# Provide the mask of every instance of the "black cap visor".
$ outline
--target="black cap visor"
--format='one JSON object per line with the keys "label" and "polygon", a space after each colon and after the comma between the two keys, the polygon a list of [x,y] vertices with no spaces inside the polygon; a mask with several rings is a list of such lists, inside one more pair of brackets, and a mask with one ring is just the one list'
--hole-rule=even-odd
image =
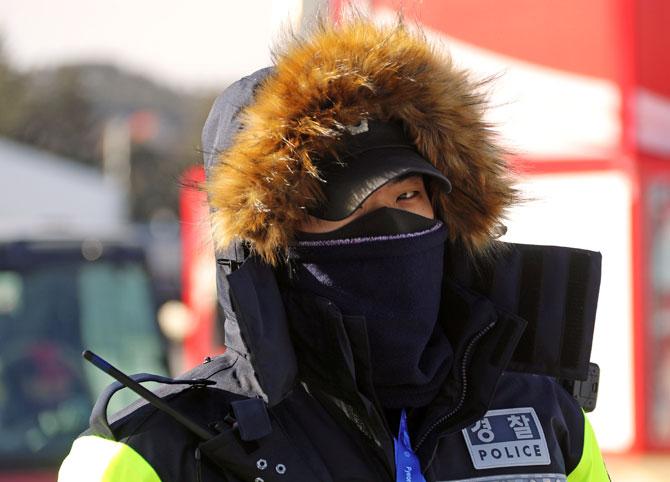
{"label": "black cap visor", "polygon": [[326,200],[323,204],[310,210],[309,214],[318,218],[329,221],[339,221],[349,216],[375,191],[392,180],[408,175],[426,175],[442,181],[445,193],[451,192],[451,185],[448,179],[428,161],[413,149],[405,145],[389,145],[375,147],[358,153],[354,156],[343,159],[339,162],[330,162],[328,167],[322,170],[322,176],[325,180],[323,187]]}

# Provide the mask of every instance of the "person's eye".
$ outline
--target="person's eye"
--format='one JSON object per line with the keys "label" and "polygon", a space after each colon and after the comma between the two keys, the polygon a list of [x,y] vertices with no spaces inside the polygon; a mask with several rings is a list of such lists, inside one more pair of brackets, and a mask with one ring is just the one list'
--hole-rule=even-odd
{"label": "person's eye", "polygon": [[401,194],[397,197],[397,201],[404,201],[412,199],[416,197],[420,194],[419,191],[413,190],[415,191],[407,191]]}

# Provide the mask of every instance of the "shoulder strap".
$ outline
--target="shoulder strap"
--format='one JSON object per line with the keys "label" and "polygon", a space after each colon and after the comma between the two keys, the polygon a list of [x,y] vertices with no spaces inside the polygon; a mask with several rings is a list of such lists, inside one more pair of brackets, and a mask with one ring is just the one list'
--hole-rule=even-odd
{"label": "shoulder strap", "polygon": [[[109,403],[114,394],[126,387],[116,380],[105,388],[96,401],[91,413],[89,421],[91,431],[95,434],[108,439],[115,439],[107,417],[107,411]],[[148,381],[171,385],[200,386],[215,383],[204,379],[174,379],[158,375],[142,373],[129,376],[138,383],[150,382]],[[176,392],[183,390],[183,388],[179,388]],[[141,399],[140,403],[144,404],[145,402]],[[130,407],[137,408],[135,404]]]}

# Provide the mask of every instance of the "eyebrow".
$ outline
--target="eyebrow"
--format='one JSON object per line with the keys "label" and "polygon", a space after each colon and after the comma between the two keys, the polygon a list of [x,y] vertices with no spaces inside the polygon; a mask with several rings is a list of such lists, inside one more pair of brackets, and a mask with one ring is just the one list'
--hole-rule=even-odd
{"label": "eyebrow", "polygon": [[388,185],[394,185],[402,182],[408,179],[413,177],[417,177],[423,180],[423,175],[420,173],[413,172],[409,172],[389,181]]}

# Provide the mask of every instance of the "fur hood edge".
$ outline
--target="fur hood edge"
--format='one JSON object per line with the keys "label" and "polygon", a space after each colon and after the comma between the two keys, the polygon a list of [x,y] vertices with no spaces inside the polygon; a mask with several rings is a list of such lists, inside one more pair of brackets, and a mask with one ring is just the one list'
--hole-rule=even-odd
{"label": "fur hood edge", "polygon": [[307,208],[323,200],[317,159],[325,153],[332,153],[346,126],[359,124],[363,119],[401,122],[421,154],[450,179],[454,190],[448,195],[438,192],[433,197],[437,215],[448,225],[452,241],[461,242],[473,255],[487,251],[507,208],[519,199],[503,152],[496,142],[494,133],[483,119],[486,103],[481,83],[473,82],[466,71],[454,67],[449,57],[430,45],[421,34],[412,31],[400,21],[391,26],[380,27],[365,19],[357,18],[335,24],[323,21],[308,37],[293,39],[275,55],[274,68],[255,87],[252,101],[238,110],[240,128],[228,147],[217,155],[217,162],[211,167],[207,189],[212,209],[213,235],[216,249],[226,248],[235,238],[243,240],[268,263],[276,264],[293,238],[297,225],[307,218]]}

